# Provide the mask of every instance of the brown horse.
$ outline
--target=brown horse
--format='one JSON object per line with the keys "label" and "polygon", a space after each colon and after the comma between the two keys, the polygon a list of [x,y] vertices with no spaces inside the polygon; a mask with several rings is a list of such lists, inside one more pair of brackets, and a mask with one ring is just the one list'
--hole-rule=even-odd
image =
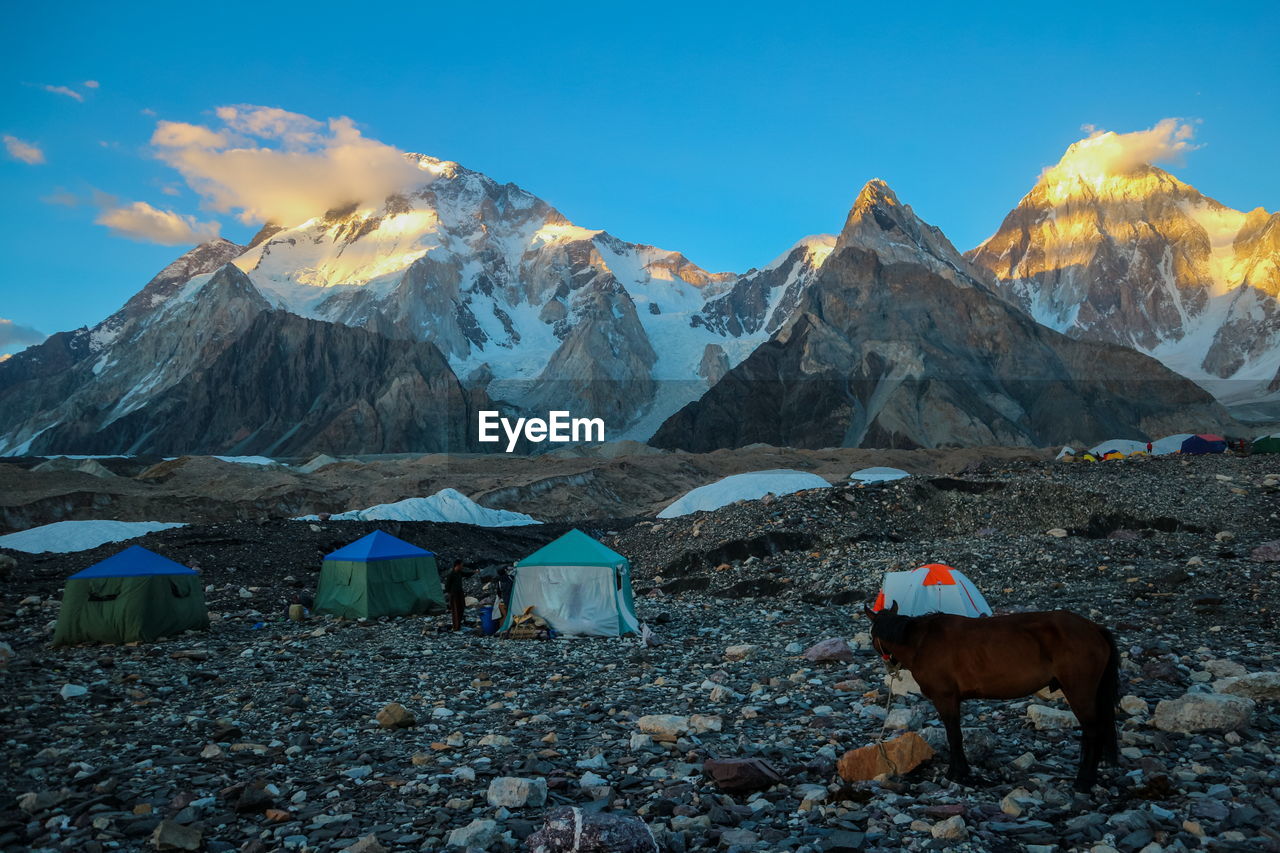
{"label": "brown horse", "polygon": [[964,699],[1013,699],[1029,695],[1042,688],[1061,689],[1083,728],[1081,761],[1075,782],[1076,790],[1088,792],[1096,781],[1099,760],[1104,757],[1113,763],[1117,760],[1115,709],[1118,693],[1118,655],[1112,635],[1105,628],[1074,613],[1063,610],[974,618],[939,613],[915,617],[899,615],[896,601],[890,609],[875,611],[863,607],[872,624],[872,644],[886,658],[909,670],[923,693],[934,705],[946,730],[951,757],[947,777],[960,782],[970,778],[970,767],[964,754],[960,724],[960,705]]}

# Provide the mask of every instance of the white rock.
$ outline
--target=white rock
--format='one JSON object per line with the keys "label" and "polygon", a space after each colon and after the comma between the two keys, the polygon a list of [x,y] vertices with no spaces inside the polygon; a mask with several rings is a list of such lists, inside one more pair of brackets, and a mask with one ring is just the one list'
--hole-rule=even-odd
{"label": "white rock", "polygon": [[68,700],[86,695],[90,691],[86,687],[79,685],[67,683],[63,686],[59,692],[60,696],[65,700]]}
{"label": "white rock", "polygon": [[588,771],[581,776],[579,780],[580,787],[585,789],[599,787],[607,785],[608,781],[594,772]]}
{"label": "white rock", "polygon": [[637,724],[641,732],[651,735],[655,740],[666,740],[673,741],[682,735],[687,734],[690,730],[690,720],[688,716],[665,714],[640,716]]}
{"label": "white rock", "polygon": [[962,841],[968,839],[968,832],[963,819],[959,814],[933,825],[930,830],[932,836],[936,839],[955,841]]}
{"label": "white rock", "polygon": [[1267,701],[1280,700],[1280,672],[1258,672],[1223,678],[1214,682],[1214,689],[1220,693],[1243,697],[1254,700]]}
{"label": "white rock", "polygon": [[1046,531],[1047,535],[1057,538],[1063,538],[1068,536],[1068,531],[1062,528],[1053,528]]}
{"label": "white rock", "polygon": [[1149,713],[1149,706],[1146,700],[1134,695],[1126,695],[1120,699],[1119,704],[1120,708],[1127,714],[1131,716],[1142,715]]}
{"label": "white rock", "polygon": [[1189,693],[1177,699],[1161,701],[1157,704],[1153,720],[1155,726],[1163,731],[1187,733],[1206,731],[1232,731],[1247,725],[1255,706],[1254,700],[1240,696],[1212,693]]}
{"label": "white rock", "polygon": [[728,661],[738,661],[750,659],[759,651],[759,646],[750,644],[728,646],[724,652],[724,659]]}
{"label": "white rock", "polygon": [[916,708],[896,708],[888,713],[884,724],[888,729],[901,730],[915,729],[919,724],[920,715]]}
{"label": "white rock", "polygon": [[498,825],[494,820],[482,819],[476,819],[467,825],[452,830],[448,836],[447,845],[454,848],[462,848],[475,847],[483,850],[489,848],[499,837]]}
{"label": "white rock", "polygon": [[688,718],[690,727],[694,733],[701,734],[712,731],[718,732],[722,730],[723,722],[722,717],[713,715],[694,714]]}
{"label": "white rock", "polygon": [[1220,679],[1225,678],[1242,676],[1247,674],[1247,669],[1242,665],[1234,661],[1223,659],[1213,659],[1205,662],[1204,669],[1211,673],[1214,677]]}
{"label": "white rock", "polygon": [[1037,730],[1053,730],[1070,729],[1080,725],[1074,713],[1069,710],[1064,710],[1036,704],[1030,704],[1027,709],[1027,716],[1032,722]]}
{"label": "white rock", "polygon": [[921,694],[919,686],[909,670],[903,669],[897,672],[896,676],[887,674],[883,677],[885,684],[890,687],[893,696],[917,695]]}
{"label": "white rock", "polygon": [[486,799],[491,806],[511,808],[539,807],[545,804],[547,796],[547,784],[545,778],[529,779],[514,777],[499,777],[492,780],[487,791]]}

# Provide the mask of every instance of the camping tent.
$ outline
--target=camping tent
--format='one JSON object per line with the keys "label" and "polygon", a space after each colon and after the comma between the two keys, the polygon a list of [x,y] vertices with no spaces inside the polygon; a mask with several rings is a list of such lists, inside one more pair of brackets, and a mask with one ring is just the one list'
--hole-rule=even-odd
{"label": "camping tent", "polygon": [[510,607],[501,627],[504,631],[511,627],[514,615],[522,613],[529,607],[559,633],[569,635],[619,636],[640,631],[631,586],[629,560],[575,528],[516,564]]}
{"label": "camping tent", "polygon": [[1179,453],[1183,442],[1192,436],[1192,434],[1176,434],[1164,437],[1153,442],[1152,455],[1166,455]]}
{"label": "camping tent", "polygon": [[1224,437],[1212,434],[1198,434],[1189,437],[1183,441],[1180,450],[1182,454],[1197,455],[1225,452],[1227,446]]}
{"label": "camping tent", "polygon": [[[1140,452],[1146,453],[1148,442],[1124,439],[1112,439],[1097,445],[1089,451],[1098,458],[1122,458]],[[1116,457],[1110,454],[1119,452],[1120,456]]]}
{"label": "camping tent", "polygon": [[1252,453],[1259,454],[1280,453],[1280,433],[1270,434],[1272,435],[1261,436],[1253,441],[1251,447]]}
{"label": "camping tent", "polygon": [[1055,457],[1055,460],[1061,460],[1067,457],[1075,457],[1076,453],[1075,449],[1070,446],[1064,446]]}
{"label": "camping tent", "polygon": [[850,479],[861,484],[871,484],[888,482],[905,478],[911,475],[907,472],[897,468],[877,466],[860,469],[850,474]]}
{"label": "camping tent", "polygon": [[119,643],[156,641],[160,637],[176,635],[187,629],[206,629],[209,623],[200,576],[196,571],[134,544],[118,553],[71,576],[67,581],[54,636],[54,645],[67,645],[85,642]]}
{"label": "camping tent", "polygon": [[897,601],[901,615],[916,616],[939,612],[973,617],[992,615],[992,611],[982,595],[967,577],[957,570],[944,564],[931,563],[910,571],[886,572],[883,587],[872,609],[879,611]]}
{"label": "camping tent", "polygon": [[350,618],[369,618],[438,612],[444,609],[443,593],[434,554],[381,531],[374,532],[326,556],[323,560],[314,611]]}

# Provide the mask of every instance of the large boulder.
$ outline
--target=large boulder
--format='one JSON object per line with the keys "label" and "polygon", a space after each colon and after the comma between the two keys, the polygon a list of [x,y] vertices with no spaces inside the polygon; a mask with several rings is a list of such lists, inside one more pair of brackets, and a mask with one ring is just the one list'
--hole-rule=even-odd
{"label": "large boulder", "polygon": [[674,741],[679,737],[690,732],[690,721],[689,716],[666,714],[640,716],[637,724],[641,732],[651,735],[655,741]]}
{"label": "large boulder", "polygon": [[589,813],[574,807],[560,807],[547,813],[543,827],[526,839],[526,849],[531,853],[660,853],[660,848],[648,826],[638,818],[608,813]]}
{"label": "large boulder", "polygon": [[709,759],[704,762],[703,772],[719,789],[728,793],[746,793],[767,789],[782,781],[782,776],[773,766],[763,759],[750,758]]}
{"label": "large boulder", "polygon": [[1073,711],[1036,704],[1032,704],[1027,707],[1027,716],[1037,730],[1053,730],[1072,729],[1080,724]]}
{"label": "large boulder", "polygon": [[514,777],[499,777],[492,780],[487,791],[487,800],[490,806],[512,808],[539,807],[545,804],[547,797],[547,783],[545,778],[529,779]]}
{"label": "large boulder", "polygon": [[843,638],[829,638],[821,641],[812,646],[803,653],[804,658],[813,662],[852,662],[854,658],[854,652]]}
{"label": "large boulder", "polygon": [[1280,700],[1280,671],[1250,673],[1223,678],[1214,682],[1214,691],[1259,701],[1273,701]]}
{"label": "large boulder", "polygon": [[1206,731],[1234,731],[1247,725],[1255,706],[1254,700],[1243,697],[1217,693],[1189,693],[1177,699],[1159,701],[1152,721],[1158,729],[1169,732],[1190,733]]}
{"label": "large boulder", "polygon": [[849,782],[868,781],[885,774],[902,775],[910,772],[933,757],[936,751],[916,732],[909,732],[903,735],[880,744],[874,744],[846,752],[838,762],[837,769],[842,779]]}

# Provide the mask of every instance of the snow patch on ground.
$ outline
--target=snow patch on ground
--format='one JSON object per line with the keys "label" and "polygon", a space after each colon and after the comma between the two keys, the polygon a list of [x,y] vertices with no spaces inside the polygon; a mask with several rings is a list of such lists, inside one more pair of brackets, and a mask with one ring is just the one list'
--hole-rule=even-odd
{"label": "snow patch on ground", "polygon": [[[373,521],[393,520],[398,521],[418,521],[462,523],[485,527],[499,527],[533,525],[543,523],[526,514],[510,511],[483,507],[455,489],[447,488],[427,498],[413,498],[333,515],[330,519],[335,521],[348,520]],[[314,514],[296,519],[302,521],[316,521],[320,518]]]}
{"label": "snow patch on ground", "polygon": [[769,494],[784,495],[809,489],[830,487],[830,482],[815,474],[791,469],[774,469],[728,476],[716,482],[693,489],[658,513],[658,518],[673,518],[701,511],[712,511],[740,500],[756,500]]}
{"label": "snow patch on ground", "polygon": [[856,470],[850,476],[850,480],[866,484],[888,482],[909,477],[909,473],[900,469],[889,467],[876,466]]}
{"label": "snow patch on ground", "polygon": [[57,522],[6,535],[0,537],[0,547],[30,553],[56,552],[65,553],[88,550],[110,542],[123,542],[153,532],[185,526],[182,522],[133,522],[106,520],[78,520]]}

